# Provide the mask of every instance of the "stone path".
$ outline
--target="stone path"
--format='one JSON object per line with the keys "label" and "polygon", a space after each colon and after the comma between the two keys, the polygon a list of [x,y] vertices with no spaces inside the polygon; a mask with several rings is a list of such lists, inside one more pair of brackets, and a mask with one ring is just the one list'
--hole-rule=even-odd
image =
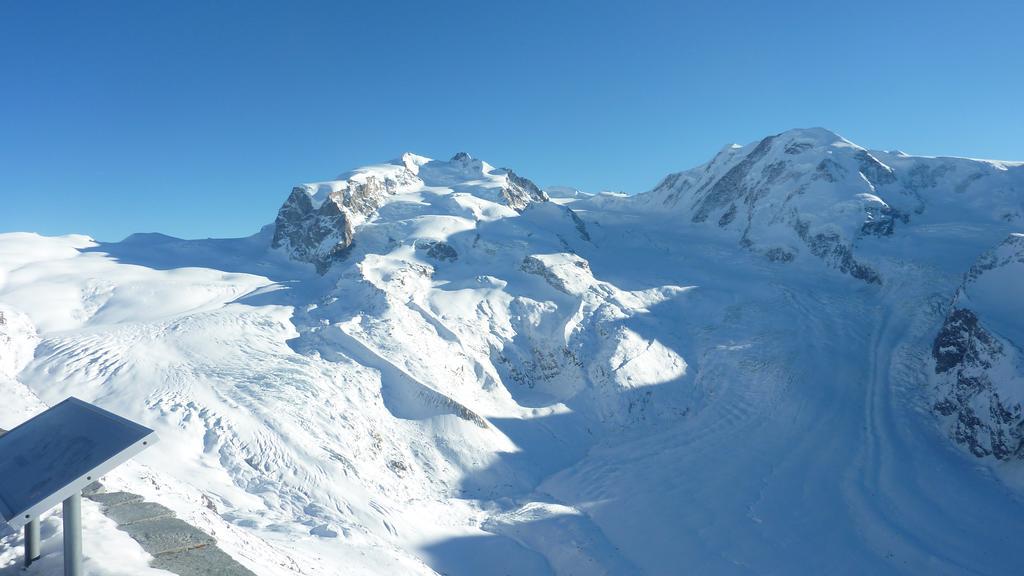
{"label": "stone path", "polygon": [[104,514],[116,522],[119,529],[125,532],[139,543],[143,549],[154,557],[151,566],[172,572],[181,576],[255,576],[254,574],[217,547],[214,538],[182,520],[175,517],[173,511],[159,504],[145,501],[141,496],[126,492],[105,492],[103,486],[94,482],[83,491],[83,496],[99,504]]}

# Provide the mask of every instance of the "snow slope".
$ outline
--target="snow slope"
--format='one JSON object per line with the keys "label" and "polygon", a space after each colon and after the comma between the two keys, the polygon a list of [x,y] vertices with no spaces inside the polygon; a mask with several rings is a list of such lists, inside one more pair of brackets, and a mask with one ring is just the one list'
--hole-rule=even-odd
{"label": "snow slope", "polygon": [[[633,197],[552,190],[554,201],[526,179],[463,154],[442,162],[408,154],[393,163],[361,168],[326,183],[296,187],[271,225],[249,239],[188,241],[147,234],[104,245],[79,236],[0,235],[0,303],[21,323],[17,362],[4,359],[4,375],[49,404],[73,394],[158,429],[164,441],[111,479],[216,535],[222,548],[259,574],[762,574],[766,573],[1007,574],[1022,569],[1013,538],[1024,526],[1019,491],[1019,459],[977,458],[944,437],[947,422],[934,411],[943,389],[934,379],[933,344],[966,273],[977,259],[1023,225],[1024,167],[1013,163],[923,158],[863,149],[823,129],[790,131],[744,147],[728,146],[709,164],[665,178],[653,191]],[[966,289],[1008,345],[1020,348],[1019,297],[998,281]],[[1019,392],[1020,380],[1002,380],[997,385]],[[31,411],[14,407],[3,415],[13,420]]]}

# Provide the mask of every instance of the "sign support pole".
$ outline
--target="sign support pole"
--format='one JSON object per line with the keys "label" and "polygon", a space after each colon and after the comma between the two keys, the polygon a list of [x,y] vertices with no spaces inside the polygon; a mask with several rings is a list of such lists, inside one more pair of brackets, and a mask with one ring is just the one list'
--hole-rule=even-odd
{"label": "sign support pole", "polygon": [[63,501],[63,535],[64,557],[64,576],[83,576],[82,559],[82,529],[81,506],[81,492],[72,495]]}
{"label": "sign support pole", "polygon": [[29,523],[24,526],[24,543],[25,553],[24,564],[27,568],[32,562],[40,558],[40,525],[39,518],[35,517]]}
{"label": "sign support pole", "polygon": [[7,432],[0,430],[0,504],[0,523],[4,528],[3,534],[24,528],[25,566],[37,564],[41,554],[40,516],[63,501],[63,546],[64,576],[84,576],[82,498],[83,490],[89,490],[93,481],[101,477],[157,441],[157,435],[153,430],[70,396],[62,402],[36,415]]}

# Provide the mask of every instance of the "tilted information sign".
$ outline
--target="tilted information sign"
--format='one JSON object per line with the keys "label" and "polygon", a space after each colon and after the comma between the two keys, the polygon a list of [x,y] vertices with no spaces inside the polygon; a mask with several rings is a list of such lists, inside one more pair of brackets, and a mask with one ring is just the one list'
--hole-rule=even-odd
{"label": "tilted information sign", "polygon": [[75,398],[69,398],[0,436],[0,516],[11,528],[18,529],[35,517],[81,491],[86,486],[157,441],[155,431]]}

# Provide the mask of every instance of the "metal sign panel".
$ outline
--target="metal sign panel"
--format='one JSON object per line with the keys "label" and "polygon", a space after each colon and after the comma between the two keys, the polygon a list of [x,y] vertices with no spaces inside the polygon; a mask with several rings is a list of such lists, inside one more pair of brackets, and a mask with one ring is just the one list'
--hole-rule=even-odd
{"label": "metal sign panel", "polygon": [[0,436],[0,517],[14,529],[18,529],[31,519],[46,511],[157,441],[154,431],[76,398],[69,398]]}

